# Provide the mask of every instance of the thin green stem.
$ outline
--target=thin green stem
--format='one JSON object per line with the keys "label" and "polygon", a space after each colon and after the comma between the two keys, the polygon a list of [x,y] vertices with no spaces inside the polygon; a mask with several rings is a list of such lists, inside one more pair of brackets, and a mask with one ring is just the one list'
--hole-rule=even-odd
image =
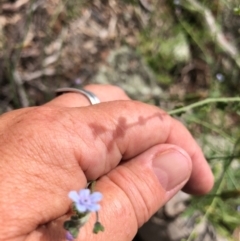
{"label": "thin green stem", "polygon": [[191,233],[187,239],[186,241],[192,241],[194,237],[198,226],[206,220],[207,220],[209,215],[210,215],[211,211],[214,210],[215,207],[217,203],[217,198],[218,198],[220,193],[223,188],[224,185],[223,178],[220,181],[220,182],[215,195],[212,200],[206,212],[203,216],[200,222],[200,223],[197,224],[193,229]]}
{"label": "thin green stem", "polygon": [[182,107],[174,110],[169,111],[168,113],[171,115],[179,114],[183,112],[185,112],[198,107],[206,105],[211,103],[224,102],[222,103],[235,102],[240,102],[240,97],[225,97],[221,98],[208,98],[204,100],[197,102],[194,103],[187,106]]}
{"label": "thin green stem", "polygon": [[203,45],[199,39],[194,32],[190,27],[190,25],[188,24],[183,20],[179,17],[178,20],[182,27],[185,31],[192,39],[196,44],[200,50],[201,50],[203,54],[206,59],[209,58],[209,57],[204,49]]}
{"label": "thin green stem", "polygon": [[236,158],[240,158],[240,155],[232,155],[228,156],[218,156],[206,157],[206,158],[208,161],[218,159],[227,159],[232,158],[232,159]]}
{"label": "thin green stem", "polygon": [[[216,184],[215,183],[216,191],[214,195],[215,195],[211,201],[210,205],[207,208],[207,210],[203,216],[203,217],[198,225],[195,226],[188,238],[187,241],[192,241],[195,234],[195,232],[199,224],[200,225],[205,219],[206,221],[208,217],[212,211],[216,207],[217,203],[217,199],[221,193],[224,188],[225,176],[227,175],[227,171],[233,159],[229,158],[224,165],[224,169],[223,172],[219,178]],[[231,156],[233,156],[235,151],[234,149]],[[237,145],[235,145],[235,150],[237,147]]]}
{"label": "thin green stem", "polygon": [[224,138],[228,140],[232,143],[234,144],[234,139],[232,138],[226,133],[220,129],[211,124],[207,122],[205,122],[201,120],[191,116],[187,116],[185,119],[190,122],[193,122],[197,124],[201,125],[206,128],[207,128],[223,137]]}
{"label": "thin green stem", "polygon": [[235,179],[234,176],[232,176],[230,171],[228,170],[227,174],[235,189],[238,190],[239,188],[235,180],[233,179]]}

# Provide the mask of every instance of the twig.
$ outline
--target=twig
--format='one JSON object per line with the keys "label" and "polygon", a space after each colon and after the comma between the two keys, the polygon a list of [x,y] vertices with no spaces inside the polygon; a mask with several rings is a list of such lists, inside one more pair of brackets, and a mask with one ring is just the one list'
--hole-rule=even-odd
{"label": "twig", "polygon": [[143,8],[149,12],[153,12],[153,5],[152,4],[147,1],[149,0],[139,0],[139,2]]}
{"label": "twig", "polygon": [[31,81],[35,79],[37,79],[43,76],[53,76],[56,72],[54,68],[49,68],[51,67],[47,68],[46,68],[42,70],[36,71],[32,73],[28,73],[23,75],[22,79],[24,80],[22,81]]}
{"label": "twig", "polygon": [[28,107],[29,105],[28,97],[25,90],[23,86],[23,82],[20,76],[18,71],[16,69],[13,73],[13,79],[17,87],[17,91],[19,96],[22,107]]}
{"label": "twig", "polygon": [[170,115],[179,114],[183,112],[189,111],[190,110],[207,104],[221,102],[225,103],[232,102],[240,102],[240,97],[225,97],[221,98],[210,98],[197,102],[194,103],[187,106],[182,107],[174,110],[172,110],[168,112]]}
{"label": "twig", "polygon": [[24,5],[28,3],[30,1],[28,0],[18,0],[17,2],[13,3],[7,3],[2,6],[2,10],[4,11],[8,11],[15,12]]}
{"label": "twig", "polygon": [[50,65],[56,62],[59,58],[61,54],[61,50],[62,48],[63,42],[67,34],[67,29],[65,28],[63,28],[61,33],[59,37],[55,42],[55,53],[52,55],[45,58],[42,65],[43,65],[44,69],[45,68]]}

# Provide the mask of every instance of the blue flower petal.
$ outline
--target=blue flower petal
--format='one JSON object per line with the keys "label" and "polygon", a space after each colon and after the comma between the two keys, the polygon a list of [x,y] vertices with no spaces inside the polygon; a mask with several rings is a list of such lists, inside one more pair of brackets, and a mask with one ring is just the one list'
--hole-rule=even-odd
{"label": "blue flower petal", "polygon": [[88,210],[92,212],[94,212],[99,211],[100,207],[100,205],[98,204],[92,204],[88,206]]}
{"label": "blue flower petal", "polygon": [[91,202],[100,202],[98,201],[102,200],[103,195],[99,192],[95,192],[90,195]]}
{"label": "blue flower petal", "polygon": [[77,203],[79,201],[79,197],[76,191],[73,191],[69,192],[68,196],[73,202]]}
{"label": "blue flower petal", "polygon": [[87,209],[86,205],[82,205],[78,203],[76,203],[76,207],[79,212],[82,213],[86,212],[87,210]]}
{"label": "blue flower petal", "polygon": [[82,199],[89,199],[90,191],[89,189],[81,189],[79,192],[79,198]]}

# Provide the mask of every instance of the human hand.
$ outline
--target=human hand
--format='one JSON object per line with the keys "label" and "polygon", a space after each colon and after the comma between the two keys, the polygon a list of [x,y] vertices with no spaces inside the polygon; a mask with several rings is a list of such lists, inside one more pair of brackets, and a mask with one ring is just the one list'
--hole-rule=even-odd
{"label": "human hand", "polygon": [[83,189],[89,180],[97,180],[96,190],[100,191],[104,197],[101,204],[100,217],[102,223],[105,227],[105,231],[96,235],[92,234],[93,218],[81,230],[78,240],[101,241],[131,241],[138,228],[145,222],[179,190],[183,188],[188,192],[195,194],[203,194],[208,192],[213,184],[213,177],[200,149],[190,134],[182,124],[168,115],[162,110],[156,107],[129,100],[127,96],[115,86],[89,86],[85,88],[96,94],[101,101],[111,101],[90,106],[88,100],[80,94],[70,93],[62,95],[43,106],[17,110],[5,114],[0,117],[0,151],[1,155],[0,170],[0,241],[11,241],[53,241],[65,240],[65,232],[62,226],[64,221],[68,219],[71,202],[67,196],[69,191]]}

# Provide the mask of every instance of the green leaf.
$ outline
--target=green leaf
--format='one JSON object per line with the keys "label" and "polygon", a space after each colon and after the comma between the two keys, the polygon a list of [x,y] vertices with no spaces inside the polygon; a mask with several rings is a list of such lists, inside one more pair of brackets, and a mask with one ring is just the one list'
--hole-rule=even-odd
{"label": "green leaf", "polygon": [[90,216],[90,213],[85,213],[85,215],[81,217],[81,218],[75,215],[71,216],[70,220],[65,221],[63,227],[64,225],[64,229],[70,232],[73,236],[75,239],[78,235],[81,227],[85,225],[85,224],[88,220]]}
{"label": "green leaf", "polygon": [[93,232],[94,233],[96,234],[101,231],[103,232],[104,231],[104,227],[103,226],[100,222],[96,222],[94,225]]}

